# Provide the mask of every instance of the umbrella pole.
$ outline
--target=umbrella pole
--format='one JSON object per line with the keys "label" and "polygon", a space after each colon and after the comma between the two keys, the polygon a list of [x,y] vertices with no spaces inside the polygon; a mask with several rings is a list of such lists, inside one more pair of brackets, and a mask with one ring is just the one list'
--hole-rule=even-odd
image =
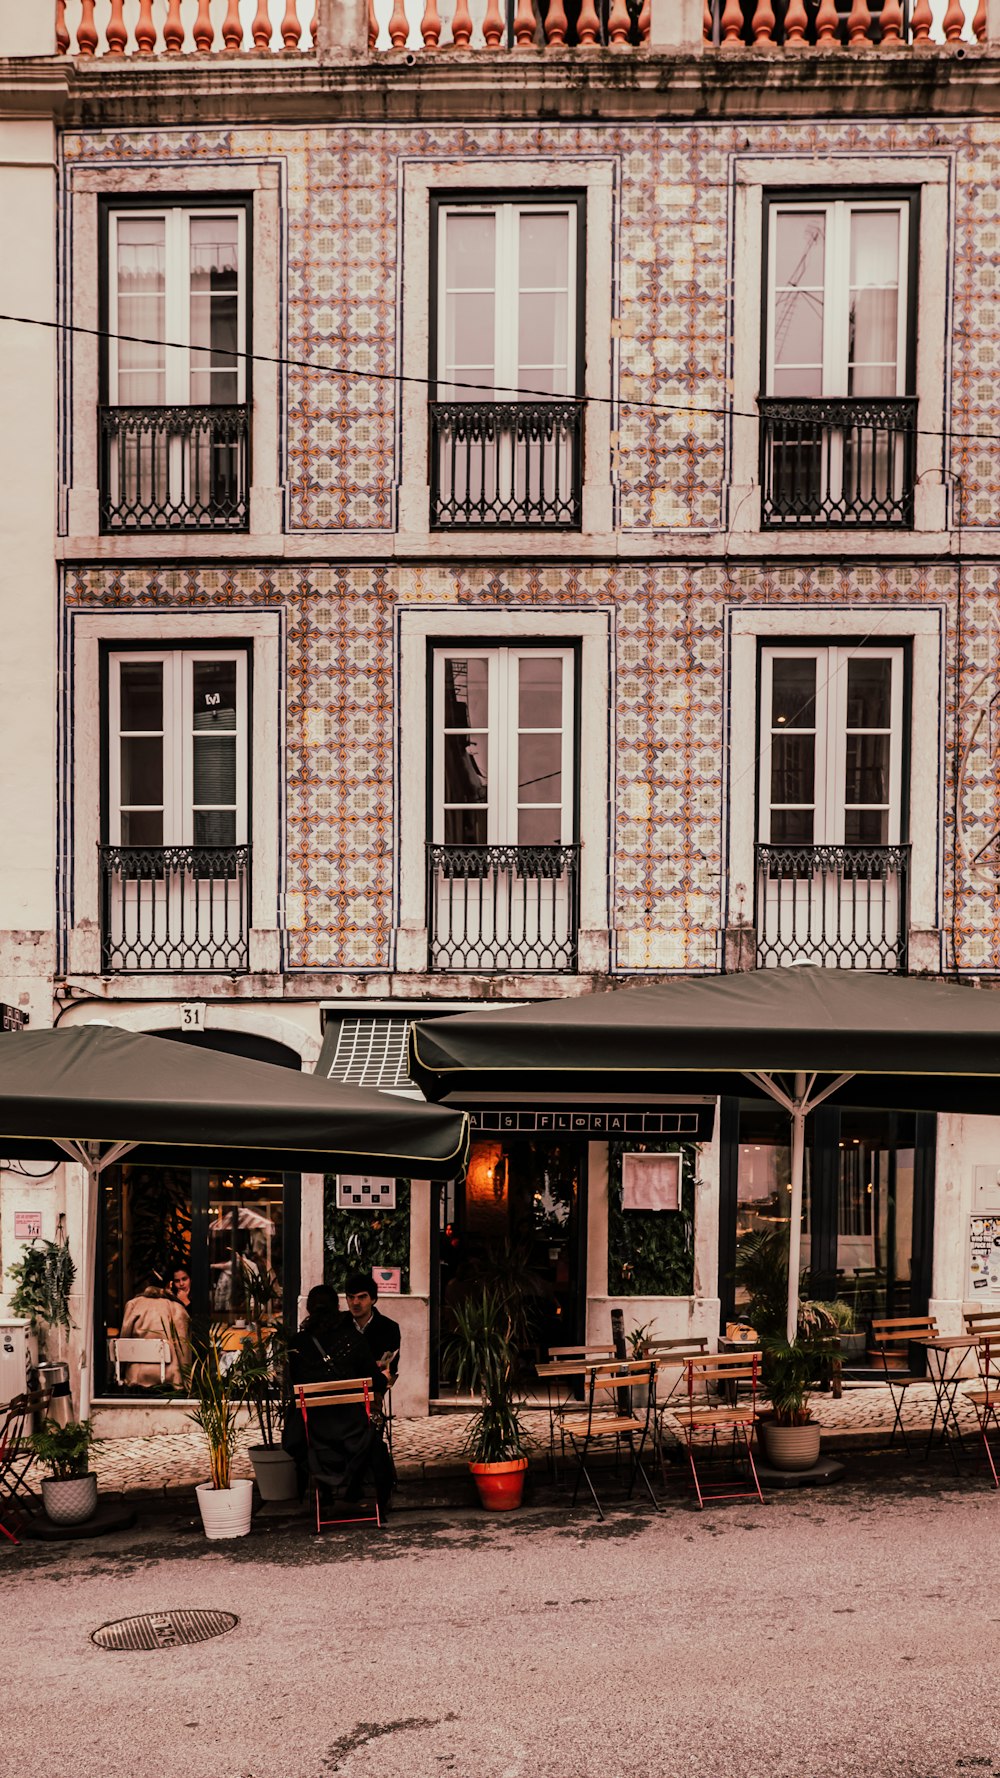
{"label": "umbrella pole", "polygon": [[805,1073],[797,1073],[795,1077],[794,1098],[791,1110],[791,1191],[786,1335],[789,1345],[795,1341],[797,1334],[799,1303],[799,1280],[801,1265],[801,1234],[805,1152],[805,1126],[807,1094]]}
{"label": "umbrella pole", "polygon": [[79,1420],[85,1420],[89,1417],[93,1392],[94,1322],[97,1258],[97,1212],[101,1170],[99,1162],[88,1159],[86,1167],[84,1214],[84,1276],[82,1298],[83,1321],[80,1366],[79,1401]]}

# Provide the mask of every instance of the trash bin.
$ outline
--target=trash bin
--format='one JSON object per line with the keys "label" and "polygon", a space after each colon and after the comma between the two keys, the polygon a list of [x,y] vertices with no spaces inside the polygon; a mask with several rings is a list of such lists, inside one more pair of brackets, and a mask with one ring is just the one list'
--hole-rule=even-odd
{"label": "trash bin", "polygon": [[49,1417],[63,1426],[73,1419],[73,1404],[70,1390],[69,1365],[64,1362],[45,1362],[38,1365],[39,1388],[45,1391],[49,1391],[51,1398],[48,1410]]}

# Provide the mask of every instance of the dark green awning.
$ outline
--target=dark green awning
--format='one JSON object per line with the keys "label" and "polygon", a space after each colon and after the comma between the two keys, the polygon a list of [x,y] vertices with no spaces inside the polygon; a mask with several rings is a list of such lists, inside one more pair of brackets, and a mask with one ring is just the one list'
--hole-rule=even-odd
{"label": "dark green awning", "polygon": [[463,1102],[480,1092],[529,1088],[539,1091],[643,1092],[772,1096],[747,1079],[747,1071],[761,1075],[852,1076],[832,1093],[829,1102],[890,1108],[993,1113],[1000,1109],[1000,993],[935,980],[807,967],[665,981],[506,1009],[499,1007],[413,1025],[410,1040],[410,1073],[429,1098]]}

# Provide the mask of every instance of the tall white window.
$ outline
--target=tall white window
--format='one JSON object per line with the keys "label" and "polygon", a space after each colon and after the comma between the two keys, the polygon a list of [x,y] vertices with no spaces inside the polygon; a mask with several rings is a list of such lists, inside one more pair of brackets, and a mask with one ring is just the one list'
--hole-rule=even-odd
{"label": "tall white window", "polygon": [[776,845],[834,845],[881,846],[898,844],[901,836],[903,652],[899,650],[828,648],[766,648],[761,659],[760,838]]}
{"label": "tall white window", "polygon": [[245,216],[243,211],[177,207],[112,212],[109,231],[110,401],[122,406],[227,405],[244,400],[245,360],[236,355],[243,350],[245,335]]}
{"label": "tall white window", "polygon": [[441,649],[434,656],[433,840],[452,845],[562,845],[572,841],[574,820],[573,717],[573,652],[569,649]]}
{"label": "tall white window", "polygon": [[133,652],[112,655],[109,665],[109,837],[111,844],[134,847],[194,846],[227,848],[247,841],[247,662],[245,652],[173,650],[161,653]]}
{"label": "tall white window", "polygon": [[773,199],[769,205],[765,317],[765,454],[762,469],[765,519],[775,522],[911,523],[915,412],[907,401],[912,297],[908,281],[910,235],[914,220],[909,199],[844,198],[819,201]]}
{"label": "tall white window", "polygon": [[581,416],[578,402],[578,205],[574,200],[549,204],[538,201],[442,205],[436,211],[437,295],[436,398],[432,405],[432,521],[435,526],[508,525],[578,526],[580,522]]}

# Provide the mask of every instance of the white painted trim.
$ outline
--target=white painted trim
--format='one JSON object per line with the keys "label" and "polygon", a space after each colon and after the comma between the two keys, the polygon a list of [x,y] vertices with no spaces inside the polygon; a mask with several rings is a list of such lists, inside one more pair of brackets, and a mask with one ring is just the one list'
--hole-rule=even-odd
{"label": "white painted trim", "polygon": [[943,821],[941,801],[944,698],[942,685],[944,613],[938,608],[908,609],[884,602],[876,606],[856,604],[844,609],[773,607],[731,609],[728,615],[728,746],[726,750],[727,782],[722,806],[728,811],[728,909],[723,912],[727,927],[738,913],[737,887],[744,885],[743,916],[752,917],[758,761],[757,660],[759,640],[821,639],[912,638],[912,676],[910,713],[908,798],[911,851],[909,924],[911,931],[930,932],[939,926]]}
{"label": "white painted trim", "polygon": [[[606,157],[521,159],[500,157],[469,158],[452,167],[401,157],[401,262],[406,272],[405,292],[401,290],[402,369],[409,378],[429,375],[430,251],[430,193],[511,190],[539,191],[540,196],[555,189],[580,189],[586,195],[585,393],[594,399],[585,407],[583,513],[582,536],[609,535],[612,529],[611,446],[611,352],[614,224],[613,205],[614,160]],[[416,382],[402,384],[399,530],[409,544],[420,538],[436,549],[438,540],[429,533],[429,514],[427,390]],[[487,546],[501,556],[521,551],[534,533],[526,532],[463,532],[461,541],[470,555]]]}
{"label": "white painted trim", "polygon": [[580,904],[580,969],[608,969],[610,770],[614,752],[610,742],[612,613],[606,612],[476,606],[406,609],[397,611],[397,682],[398,734],[406,737],[405,747],[398,747],[397,771],[399,820],[399,908],[396,967],[401,971],[425,971],[427,956],[425,845],[427,830],[427,705],[426,654],[428,640],[518,644],[535,637],[558,644],[577,640],[581,644],[579,746],[579,791],[581,859]]}

